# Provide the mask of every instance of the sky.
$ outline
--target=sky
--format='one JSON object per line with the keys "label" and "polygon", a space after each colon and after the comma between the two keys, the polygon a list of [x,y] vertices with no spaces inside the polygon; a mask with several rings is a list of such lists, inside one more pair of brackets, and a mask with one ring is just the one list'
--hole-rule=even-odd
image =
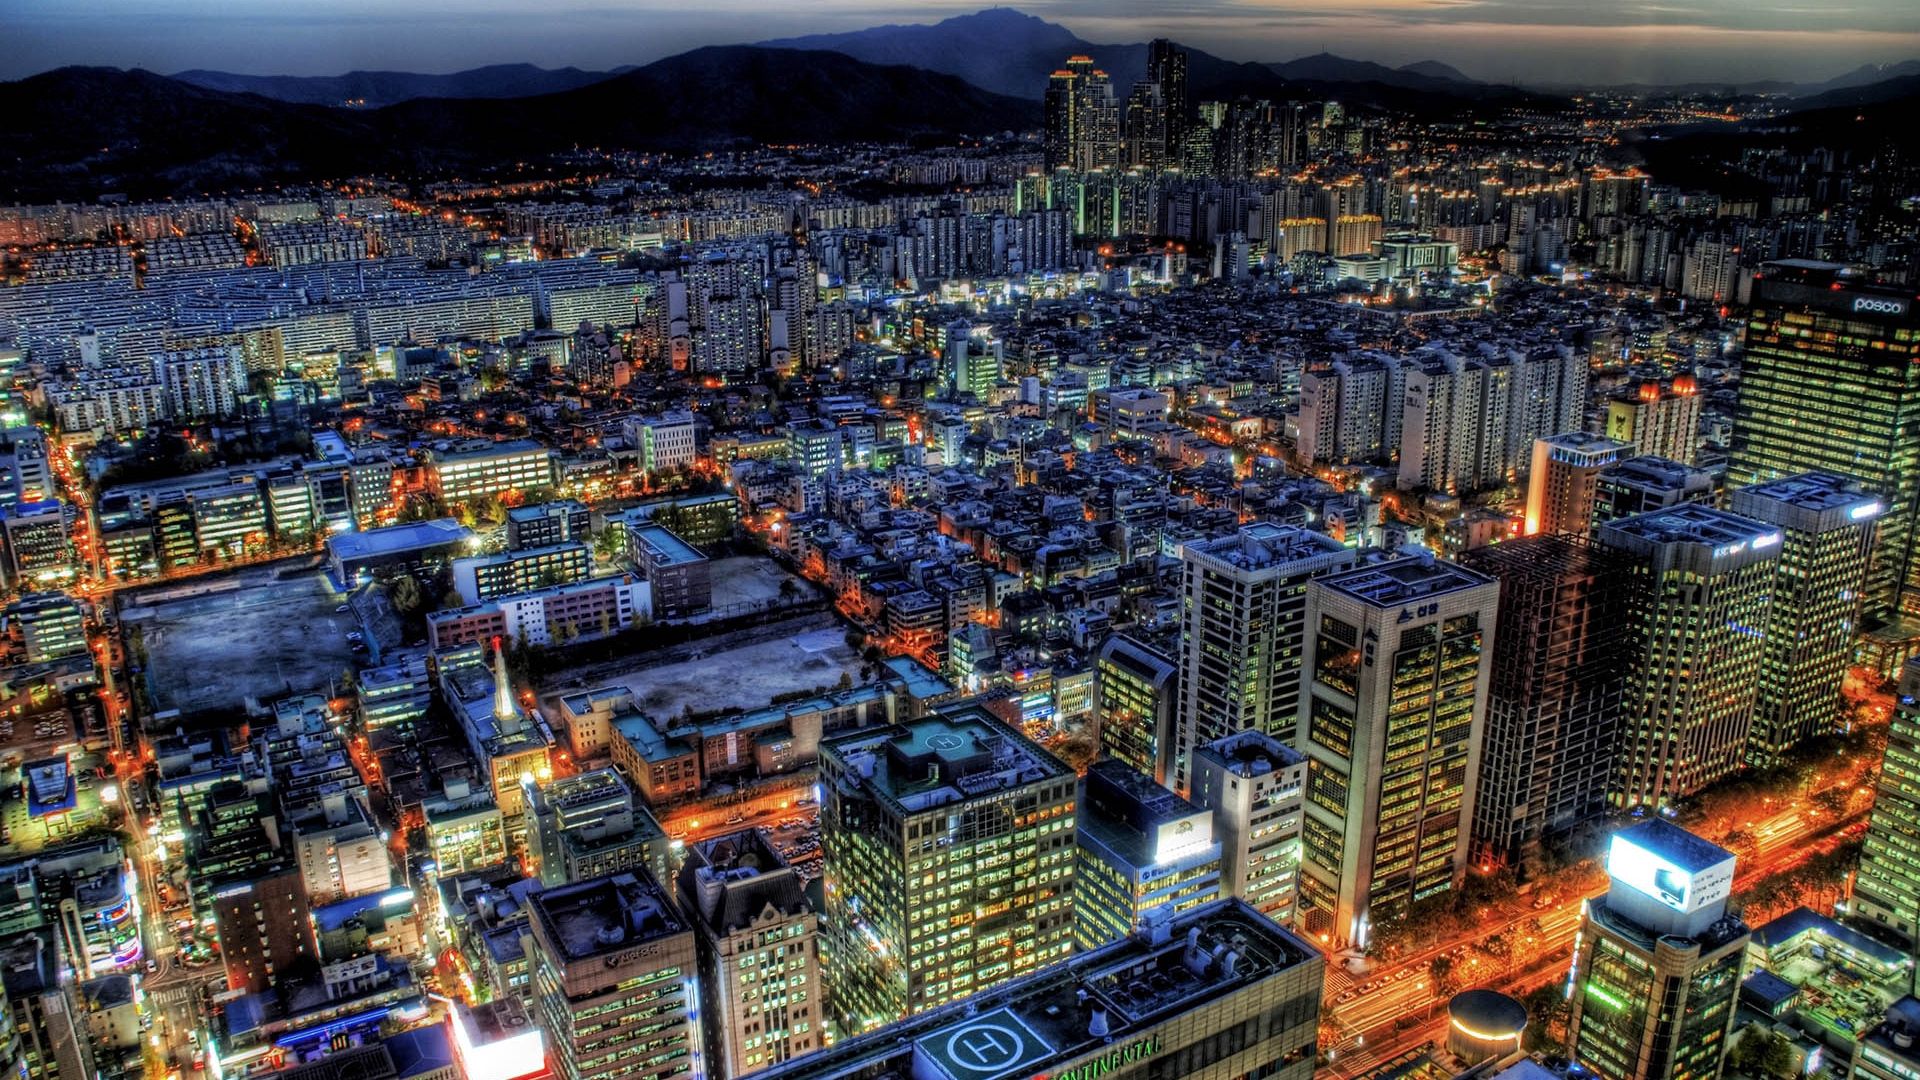
{"label": "sky", "polygon": [[[1131,42],[1162,35],[1233,60],[1284,60],[1324,50],[1394,64],[1437,58],[1481,79],[1535,83],[1784,79],[1816,82],[1864,64],[1920,58],[1920,0],[1030,0],[1015,7],[1062,24],[1095,43]],[[357,68],[441,72],[507,61],[599,69],[646,62],[699,46],[857,29],[886,22],[929,22],[986,6],[982,0],[377,0],[0,0],[0,79],[72,64],[141,67],[166,74],[196,67],[254,74],[334,74]]]}

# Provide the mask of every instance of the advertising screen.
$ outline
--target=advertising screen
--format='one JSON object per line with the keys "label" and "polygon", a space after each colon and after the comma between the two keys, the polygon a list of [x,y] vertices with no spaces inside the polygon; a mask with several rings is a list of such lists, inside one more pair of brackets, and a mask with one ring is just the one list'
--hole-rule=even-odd
{"label": "advertising screen", "polygon": [[1723,863],[1695,871],[1685,869],[1666,856],[1641,846],[1624,836],[1616,835],[1612,840],[1608,860],[1608,871],[1614,880],[1681,913],[1691,913],[1707,905],[1727,898],[1731,894],[1733,864],[1731,857]]}

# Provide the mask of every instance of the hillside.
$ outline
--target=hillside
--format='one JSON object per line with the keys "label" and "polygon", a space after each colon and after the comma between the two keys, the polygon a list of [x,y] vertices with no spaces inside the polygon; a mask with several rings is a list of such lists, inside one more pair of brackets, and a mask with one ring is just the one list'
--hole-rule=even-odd
{"label": "hillside", "polygon": [[577,68],[545,69],[529,64],[501,64],[444,74],[425,74],[389,71],[354,71],[335,76],[270,76],[239,74],[198,69],[176,73],[172,78],[204,89],[255,94],[285,102],[337,106],[354,102],[358,107],[373,108],[425,97],[491,99],[520,97],[565,91],[605,80],[614,73],[586,71]]}
{"label": "hillside", "polygon": [[738,46],[694,50],[577,89],[509,100],[419,99],[378,109],[350,110],[282,102],[256,95],[209,90],[147,72],[71,67],[0,86],[0,192],[15,199],[84,191],[171,194],[376,171],[439,171],[583,145],[644,149],[703,149],[742,143],[883,140],[987,134],[1033,126],[1038,114],[1032,103],[990,94],[951,76],[906,67],[865,64],[835,53]]}

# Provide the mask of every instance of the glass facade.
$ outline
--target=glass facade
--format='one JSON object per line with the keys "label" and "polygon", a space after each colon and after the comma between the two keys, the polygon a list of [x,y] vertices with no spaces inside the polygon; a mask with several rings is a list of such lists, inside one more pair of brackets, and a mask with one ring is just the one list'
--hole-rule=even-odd
{"label": "glass facade", "polygon": [[1920,325],[1911,296],[1887,297],[1853,288],[1833,268],[1814,264],[1768,264],[1754,283],[1754,305],[1748,317],[1735,428],[1728,473],[1730,484],[1745,485],[1816,469],[1852,476],[1888,500],[1866,593],[1869,613],[1920,612],[1920,560],[1915,557],[1915,516],[1920,507]]}
{"label": "glass facade", "polygon": [[1913,942],[1920,939],[1920,659],[1905,666],[1891,723],[1871,821],[1865,840],[1855,886],[1854,913]]}

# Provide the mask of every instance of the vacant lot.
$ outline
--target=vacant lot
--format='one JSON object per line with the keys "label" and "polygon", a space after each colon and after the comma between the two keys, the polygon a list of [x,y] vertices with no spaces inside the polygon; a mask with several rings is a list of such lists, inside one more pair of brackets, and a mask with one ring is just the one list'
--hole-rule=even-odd
{"label": "vacant lot", "polygon": [[249,700],[263,703],[290,692],[320,690],[353,666],[347,632],[355,628],[351,615],[334,611],[343,600],[320,571],[285,571],[285,579],[276,579],[272,569],[262,568],[122,595],[121,614],[130,643],[137,638],[145,652],[147,689],[156,711],[177,708],[186,713],[243,708]]}
{"label": "vacant lot", "polygon": [[[671,719],[689,707],[698,712],[753,709],[767,705],[774,696],[794,691],[836,687],[843,673],[858,682],[863,660],[845,644],[845,629],[831,614],[822,614],[805,621],[791,620],[782,626],[782,637],[727,645],[725,638],[714,639],[709,649],[696,642],[678,648],[686,658],[651,666],[645,657],[635,657],[634,670],[598,678],[595,686],[622,685],[632,691],[641,709],[657,719]],[[580,681],[562,672],[551,684],[581,690]]]}

